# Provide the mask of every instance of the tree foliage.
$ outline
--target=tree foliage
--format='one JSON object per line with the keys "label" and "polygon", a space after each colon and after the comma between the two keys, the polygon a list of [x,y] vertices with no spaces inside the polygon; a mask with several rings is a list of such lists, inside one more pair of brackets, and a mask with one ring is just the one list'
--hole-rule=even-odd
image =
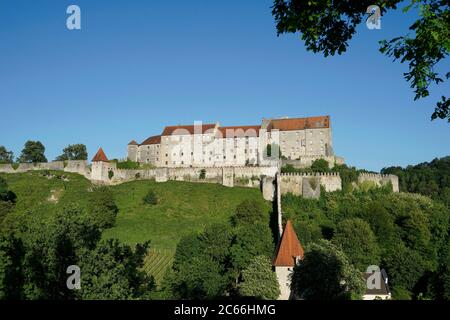
{"label": "tree foliage", "polygon": [[355,218],[353,219],[346,219],[337,224],[336,231],[333,237],[333,243],[340,247],[346,255],[351,263],[363,273],[369,265],[379,265],[380,259],[380,255],[378,245],[375,237],[368,223],[360,218]]}
{"label": "tree foliage", "polygon": [[98,228],[103,229],[111,228],[115,225],[116,217],[119,210],[115,202],[113,194],[109,188],[104,186],[100,186],[93,189],[90,199],[89,204],[88,210],[92,221]]}
{"label": "tree foliage", "polygon": [[[191,234],[182,238],[177,246],[172,269],[165,278],[162,286],[167,291],[166,296],[181,299],[187,298],[192,299],[210,299],[228,296],[238,296],[240,291],[240,283],[245,280],[243,273],[257,256],[271,257],[274,250],[273,238],[269,224],[269,217],[265,209],[260,203],[251,201],[243,201],[236,209],[234,218],[228,224],[214,224],[208,227],[200,234]],[[241,290],[250,290],[248,281],[246,289]],[[262,276],[259,272],[258,276]]]}
{"label": "tree foliage", "polygon": [[[290,0],[274,0],[272,15],[275,17],[277,34],[300,32],[307,49],[316,53],[321,51],[325,57],[330,55],[341,54],[346,51],[350,41],[356,32],[358,26],[366,15],[368,7],[372,5],[379,5],[382,14],[395,9],[403,1],[397,0],[328,1]],[[380,51],[386,55],[409,65],[409,71],[403,75],[416,93],[415,100],[428,96],[430,84],[438,84],[444,81],[435,71],[437,64],[449,56],[450,48],[450,13],[448,0],[413,0],[403,11],[407,11],[414,6],[419,12],[419,17],[409,28],[413,34],[394,38],[388,41],[380,41]],[[432,115],[432,120],[437,118],[450,120],[449,99],[443,95],[442,100],[438,102]],[[450,78],[450,71],[444,77]]]}
{"label": "tree foliage", "polygon": [[88,156],[87,150],[85,145],[83,144],[76,144],[72,145],[69,145],[65,148],[63,150],[63,154],[57,157],[56,160],[62,161],[69,160],[87,160]]}
{"label": "tree foliage", "polygon": [[[149,291],[153,289],[153,281],[141,271],[144,256],[149,244],[139,245],[134,249],[115,240],[108,240],[100,241],[101,231],[80,208],[72,206],[57,214],[52,220],[47,222],[41,221],[37,218],[23,227],[20,234],[8,233],[0,237],[0,297],[7,299],[15,298],[26,299],[106,299],[133,299],[146,297]],[[81,290],[69,290],[65,284],[68,277],[67,266],[76,265],[81,268]]]}
{"label": "tree foliage", "polygon": [[25,144],[24,148],[21,153],[20,157],[18,158],[18,162],[25,163],[32,163],[47,162],[47,158],[45,156],[45,148],[43,144],[39,141],[27,141]]}
{"label": "tree foliage", "polygon": [[294,293],[299,297],[308,300],[330,300],[353,299],[361,298],[365,288],[365,284],[361,272],[354,268],[342,251],[326,240],[321,240],[320,242],[311,244],[307,248],[303,259],[294,269],[292,276],[292,288]]}
{"label": "tree foliage", "polygon": [[267,221],[268,217],[264,208],[261,203],[255,200],[245,200],[236,207],[235,214],[232,219],[234,225],[251,224],[257,222],[263,222]]}
{"label": "tree foliage", "polygon": [[209,299],[224,296],[229,282],[229,276],[227,270],[229,254],[229,249],[232,239],[231,226],[218,224],[208,227],[204,232],[199,235],[193,234],[183,237],[178,244],[173,265],[173,272],[165,285],[169,287],[173,298],[205,299]]}
{"label": "tree foliage", "polygon": [[418,193],[429,196],[432,198],[441,200],[450,207],[450,156],[449,156],[438,159],[438,157],[430,162],[426,162],[404,168],[400,167],[389,167],[381,169],[381,173],[386,174],[393,174],[399,176],[399,187],[401,192],[407,192]]}
{"label": "tree foliage", "polygon": [[148,192],[143,199],[143,201],[145,204],[152,205],[156,205],[158,202],[158,198],[156,194],[153,190],[149,190]]}
{"label": "tree foliage", "polygon": [[4,146],[0,146],[0,164],[4,164],[13,163],[14,156],[12,151],[8,151]]}
{"label": "tree foliage", "polygon": [[[357,189],[351,193],[342,191],[322,194],[319,200],[306,199],[290,194],[282,196],[283,218],[291,220],[297,232],[299,239],[309,239],[311,231],[320,228],[321,233],[314,231],[314,240],[309,240],[304,243],[317,242],[317,238],[323,238],[342,245],[343,250],[352,262],[364,261],[365,267],[379,257],[379,266],[387,270],[391,287],[394,293],[415,298],[422,294],[424,298],[444,297],[446,278],[443,274],[446,248],[448,243],[450,209],[440,202],[417,194],[401,193],[394,193],[378,188],[365,191]],[[379,255],[374,254],[372,259],[366,261],[361,248],[379,248]],[[366,221],[356,228],[347,226],[348,221]],[[375,249],[367,251],[376,253]]]}
{"label": "tree foliage", "polygon": [[251,261],[247,268],[244,269],[242,273],[242,282],[238,285],[240,295],[247,297],[254,297],[258,299],[271,300],[277,299],[280,293],[279,286],[276,275],[273,271],[271,261],[267,256],[256,256]]}
{"label": "tree foliage", "polygon": [[17,198],[15,193],[10,190],[9,189],[7,182],[1,177],[0,178],[0,228],[3,221],[6,216],[13,208]]}

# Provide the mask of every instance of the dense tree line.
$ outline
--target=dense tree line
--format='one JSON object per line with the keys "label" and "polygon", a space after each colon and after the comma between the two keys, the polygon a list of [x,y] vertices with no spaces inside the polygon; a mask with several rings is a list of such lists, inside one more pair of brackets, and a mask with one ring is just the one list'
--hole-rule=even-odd
{"label": "dense tree line", "polygon": [[[44,221],[32,215],[17,226],[4,225],[0,222],[0,299],[145,299],[150,297],[155,287],[154,280],[142,271],[143,261],[150,243],[138,244],[132,247],[114,239],[101,239],[102,230],[114,226],[118,210],[111,192],[107,187],[97,187],[91,192],[88,208],[82,208],[75,204],[68,206],[58,213],[49,221]],[[4,180],[0,178],[0,213],[7,214],[13,209],[15,197],[9,190]],[[73,265],[79,266],[81,273],[81,290],[69,289],[66,283],[69,276],[67,268]],[[3,203],[10,203],[7,211],[3,213]]]}
{"label": "dense tree line", "polygon": [[[45,146],[39,141],[34,141],[30,140],[25,143],[24,148],[23,148],[19,157],[17,157],[16,162],[21,163],[43,163],[48,161],[45,155]],[[77,160],[87,160],[88,156],[87,150],[85,144],[76,144],[70,145],[63,149],[63,152],[60,156],[56,157],[56,161]],[[14,163],[14,152],[7,150],[4,146],[0,146],[0,164],[5,164]]]}
{"label": "dense tree line", "polygon": [[236,209],[235,214],[228,224],[216,224],[208,227],[201,234],[193,234],[183,237],[177,247],[173,267],[165,277],[164,286],[166,297],[180,299],[207,299],[229,297],[255,297],[263,299],[276,299],[280,293],[276,277],[271,268],[271,260],[275,246],[272,233],[269,225],[270,221],[269,215],[259,202],[244,200]]}
{"label": "dense tree line", "polygon": [[396,174],[399,178],[399,183],[400,191],[407,192],[418,193],[429,196],[434,199],[440,199],[450,207],[450,156],[441,158],[437,158],[429,162],[424,162],[414,166],[410,165],[405,168],[399,167],[389,167],[381,169],[381,173],[388,174]]}
{"label": "dense tree line", "polygon": [[[344,254],[343,262],[347,261],[360,272],[365,272],[368,265],[377,265],[387,270],[391,287],[395,298],[419,298],[446,299],[450,298],[449,255],[450,245],[449,228],[450,209],[440,202],[418,194],[394,193],[387,187],[364,190],[355,189],[351,192],[342,191],[322,194],[320,200],[310,200],[289,194],[282,197],[283,219],[291,219],[301,242],[307,247],[307,252],[321,252],[330,257],[341,255],[328,245],[322,244],[322,248],[309,248],[324,240],[328,241]],[[328,280],[324,276],[317,286],[323,286]],[[330,258],[329,264],[337,258]]]}

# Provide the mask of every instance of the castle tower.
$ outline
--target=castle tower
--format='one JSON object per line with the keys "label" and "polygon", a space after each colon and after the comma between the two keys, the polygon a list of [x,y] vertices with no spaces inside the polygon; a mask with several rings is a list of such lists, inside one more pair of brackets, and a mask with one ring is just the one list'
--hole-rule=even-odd
{"label": "castle tower", "polygon": [[278,245],[277,251],[273,261],[273,265],[276,273],[280,288],[280,292],[279,300],[288,300],[292,295],[290,285],[291,283],[289,275],[293,271],[294,267],[298,262],[299,260],[303,259],[304,254],[304,250],[298,239],[291,222],[288,220],[283,232],[281,239]]}
{"label": "castle tower", "polygon": [[135,140],[132,140],[128,145],[128,157],[127,155],[128,160],[136,162],[138,162],[138,149],[139,145],[138,144]]}
{"label": "castle tower", "polygon": [[109,179],[108,174],[109,170],[111,170],[109,161],[102,148],[99,148],[99,149],[95,155],[92,160],[91,179],[91,180],[102,181],[108,181]]}

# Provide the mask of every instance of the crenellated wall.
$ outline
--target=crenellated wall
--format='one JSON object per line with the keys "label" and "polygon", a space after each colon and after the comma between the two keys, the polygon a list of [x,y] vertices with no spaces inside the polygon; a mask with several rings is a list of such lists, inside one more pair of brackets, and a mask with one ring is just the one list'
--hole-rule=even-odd
{"label": "crenellated wall", "polygon": [[373,182],[375,185],[380,186],[384,185],[390,182],[392,186],[394,192],[399,192],[399,185],[398,176],[390,174],[386,174],[366,173],[360,173],[358,177],[358,184],[360,184],[367,181]]}
{"label": "crenellated wall", "polygon": [[[276,189],[280,190],[279,195],[291,193],[309,198],[318,198],[320,194],[320,186],[324,187],[327,192],[342,190],[342,181],[338,173],[280,173],[275,189],[272,185],[278,172],[278,166],[265,167],[251,166],[238,167],[170,168],[141,169],[139,170],[117,169],[116,164],[112,162],[93,162],[91,170],[85,161],[57,161],[46,163],[22,163],[15,170],[11,164],[0,164],[0,173],[18,173],[36,170],[58,170],[80,174],[94,182],[105,184],[117,184],[134,180],[154,180],[158,182],[164,182],[170,180],[209,183],[218,183],[230,187],[237,186],[261,188],[265,199],[270,200],[277,196]],[[391,182],[394,192],[399,192],[398,176],[369,173],[360,173],[358,177],[358,184],[369,181],[378,186],[384,185]],[[205,179],[200,179],[201,171],[205,169]],[[110,171],[114,172],[110,179]]]}
{"label": "crenellated wall", "polygon": [[[116,184],[139,179],[149,180],[154,180],[158,182],[164,182],[170,180],[209,183],[219,183],[231,187],[236,186],[260,188],[262,183],[262,177],[270,177],[274,178],[277,173],[277,167],[222,167],[188,168],[184,167],[174,168],[159,168],[140,170],[117,169],[115,165],[109,166],[104,162],[93,163],[93,167],[92,180],[98,181],[102,180],[105,183]],[[113,170],[113,177],[109,180],[108,171]],[[200,176],[203,169],[205,172],[205,177],[200,180]]]}
{"label": "crenellated wall", "polygon": [[[296,195],[302,195],[315,198],[317,197],[317,193],[318,191],[320,196],[320,188],[314,188],[314,181],[317,181],[318,185],[323,186],[327,192],[341,190],[342,186],[341,178],[338,173],[283,173],[280,175],[281,185],[281,194],[292,193]],[[303,185],[308,182],[308,187]],[[309,194],[304,194],[306,190]]]}

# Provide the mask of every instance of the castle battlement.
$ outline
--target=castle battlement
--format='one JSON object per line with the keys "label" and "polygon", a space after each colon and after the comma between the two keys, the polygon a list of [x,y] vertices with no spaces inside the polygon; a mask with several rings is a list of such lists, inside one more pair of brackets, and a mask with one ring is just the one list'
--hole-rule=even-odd
{"label": "castle battlement", "polygon": [[282,178],[283,177],[288,176],[309,177],[340,177],[340,174],[337,172],[318,172],[308,173],[290,172],[288,173],[281,173]]}

